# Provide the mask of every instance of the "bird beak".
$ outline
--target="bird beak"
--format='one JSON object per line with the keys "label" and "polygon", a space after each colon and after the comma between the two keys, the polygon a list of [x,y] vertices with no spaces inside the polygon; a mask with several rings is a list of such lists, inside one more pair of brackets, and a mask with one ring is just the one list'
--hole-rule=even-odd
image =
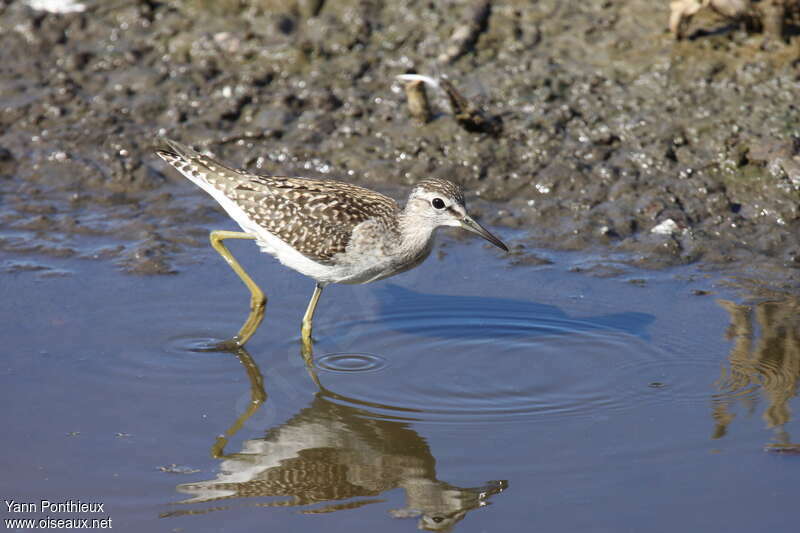
{"label": "bird beak", "polygon": [[461,227],[469,231],[477,234],[496,246],[507,252],[508,252],[508,248],[504,243],[478,223],[468,215],[465,215],[461,222]]}

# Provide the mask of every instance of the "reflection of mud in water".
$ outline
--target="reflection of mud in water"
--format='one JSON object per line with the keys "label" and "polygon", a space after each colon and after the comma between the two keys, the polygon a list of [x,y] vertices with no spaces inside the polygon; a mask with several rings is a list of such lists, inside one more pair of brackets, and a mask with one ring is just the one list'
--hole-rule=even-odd
{"label": "reflection of mud in water", "polygon": [[776,438],[781,445],[789,445],[790,437],[782,427],[791,420],[790,400],[796,395],[800,370],[800,304],[795,298],[761,303],[754,305],[738,305],[730,301],[720,300],[719,304],[730,313],[731,321],[726,337],[735,341],[729,355],[729,367],[723,368],[721,376],[716,385],[721,392],[714,397],[713,416],[716,422],[713,438],[722,438],[735,416],[730,408],[738,400],[751,412],[755,410],[759,394],[769,402],[763,416],[769,428],[777,428]]}
{"label": "reflection of mud in water", "polygon": [[[507,481],[491,481],[480,487],[460,488],[437,479],[434,458],[425,440],[404,422],[377,420],[366,410],[332,402],[322,394],[316,394],[311,404],[282,425],[268,430],[264,438],[246,440],[240,453],[223,454],[222,449],[227,439],[215,446],[214,455],[223,458],[216,479],[178,485],[178,491],[192,496],[179,504],[192,504],[192,509],[176,509],[161,516],[168,517],[237,509],[234,505],[195,506],[210,502],[231,502],[243,498],[269,498],[249,505],[260,507],[286,507],[324,505],[302,509],[305,514],[329,513],[385,501],[377,498],[384,492],[398,488],[405,489],[407,506],[389,513],[396,518],[419,517],[419,528],[430,530],[449,530],[470,511],[488,505],[490,497],[506,489]],[[243,350],[239,355],[248,371],[256,405],[266,397],[260,384],[260,372],[252,372],[254,363]],[[228,434],[228,438],[243,424],[240,418]]]}

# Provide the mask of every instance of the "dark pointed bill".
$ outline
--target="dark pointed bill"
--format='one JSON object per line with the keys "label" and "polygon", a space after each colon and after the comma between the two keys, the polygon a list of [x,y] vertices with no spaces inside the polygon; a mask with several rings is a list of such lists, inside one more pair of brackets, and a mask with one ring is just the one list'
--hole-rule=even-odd
{"label": "dark pointed bill", "polygon": [[504,243],[478,223],[467,214],[461,221],[463,228],[479,235],[491,243],[505,251],[508,252],[508,248]]}

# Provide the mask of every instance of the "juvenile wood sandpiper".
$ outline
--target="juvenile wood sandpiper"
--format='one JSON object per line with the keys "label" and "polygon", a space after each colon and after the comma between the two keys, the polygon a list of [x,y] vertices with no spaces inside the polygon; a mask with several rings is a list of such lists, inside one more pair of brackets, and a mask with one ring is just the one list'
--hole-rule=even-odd
{"label": "juvenile wood sandpiper", "polygon": [[266,301],[264,294],[223,244],[224,239],[254,239],[262,250],[272,255],[285,265],[315,280],[316,286],[304,316],[301,330],[304,346],[310,346],[313,316],[323,288],[331,283],[363,284],[388,277],[418,266],[431,253],[435,230],[442,226],[460,227],[477,234],[507,252],[507,246],[467,214],[461,186],[446,180],[433,178],[423,179],[412,190],[403,209],[393,199],[371,190],[339,181],[286,177],[260,176],[227,167],[215,160],[177,142],[165,140],[169,148],[157,151],[158,155],[214,198],[239,225],[244,232],[212,231],[210,235],[211,244],[223,257],[251,291],[251,310],[247,320],[235,337],[219,346],[231,348],[243,346],[254,333],[263,318]]}

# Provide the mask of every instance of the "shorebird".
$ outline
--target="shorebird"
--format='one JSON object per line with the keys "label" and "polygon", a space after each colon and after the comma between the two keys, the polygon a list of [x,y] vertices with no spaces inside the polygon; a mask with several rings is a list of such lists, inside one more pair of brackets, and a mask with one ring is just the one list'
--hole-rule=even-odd
{"label": "shorebird", "polygon": [[263,318],[266,300],[262,291],[239,264],[222,242],[227,239],[254,239],[261,250],[274,256],[284,265],[315,280],[316,286],[302,320],[301,335],[305,347],[310,346],[313,318],[322,290],[331,283],[363,284],[379,280],[408,270],[424,261],[432,251],[435,229],[444,226],[460,227],[477,234],[507,252],[506,245],[467,214],[462,188],[453,182],[436,178],[426,178],[415,185],[402,209],[392,198],[366,188],[335,180],[269,176],[261,176],[234,169],[175,141],[165,140],[169,148],[156,151],[158,155],[214,198],[243,231],[211,231],[209,240],[251,292],[251,310],[247,320],[234,338],[219,344],[220,349],[242,347],[255,332]]}

